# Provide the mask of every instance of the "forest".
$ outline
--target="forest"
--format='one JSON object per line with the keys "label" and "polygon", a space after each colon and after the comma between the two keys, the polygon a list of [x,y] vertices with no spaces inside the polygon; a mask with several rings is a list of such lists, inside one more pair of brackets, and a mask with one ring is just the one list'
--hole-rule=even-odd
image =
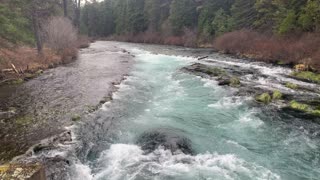
{"label": "forest", "polygon": [[109,39],[124,41],[163,44],[178,45],[194,47],[213,47],[218,50],[228,53],[236,54],[252,58],[281,63],[294,63],[302,61],[316,65],[319,60],[320,52],[317,47],[320,43],[320,39],[318,34],[320,31],[320,1],[316,0],[106,0],[102,1],[94,1],[87,3],[82,7],[81,21],[81,32],[87,34],[92,37],[109,37]]}
{"label": "forest", "polygon": [[142,32],[149,33],[160,33],[161,35],[168,36],[172,35],[177,36],[189,34],[194,34],[200,42],[205,42],[213,38],[221,35],[225,33],[241,29],[249,29],[268,34],[284,35],[305,32],[320,32],[320,2],[316,0],[106,0],[101,2],[93,1],[93,3],[88,3],[83,7],[82,20],[82,31],[87,33],[91,36],[107,36],[115,34],[119,35],[128,34],[137,34]]}
{"label": "forest", "polygon": [[[43,47],[50,48],[50,44],[57,47],[50,42],[46,31],[49,21],[54,17],[64,17],[81,37],[87,36],[98,39],[145,43],[175,45],[191,47],[204,47],[213,48],[218,51],[248,58],[282,64],[296,64],[301,63],[312,66],[318,69],[320,60],[320,51],[317,47],[320,43],[320,1],[316,0],[99,0],[90,0],[85,1],[77,0],[0,0],[0,46],[15,49],[19,45],[37,47],[38,53],[42,53]],[[52,47],[61,54],[76,54],[74,48],[64,48],[69,50],[63,52]],[[0,66],[8,66],[8,61],[2,60]],[[9,54],[1,51],[1,58],[6,59],[5,54]],[[7,58],[17,58],[12,56]],[[87,46],[86,42],[83,47]]]}

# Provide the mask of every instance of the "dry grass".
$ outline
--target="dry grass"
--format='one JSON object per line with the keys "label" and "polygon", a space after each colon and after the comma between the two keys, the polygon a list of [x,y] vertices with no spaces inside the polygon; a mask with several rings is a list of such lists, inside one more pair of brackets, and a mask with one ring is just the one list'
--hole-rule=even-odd
{"label": "dry grass", "polygon": [[38,56],[37,53],[36,49],[28,47],[20,47],[14,50],[4,49],[0,49],[0,56],[1,58],[0,69],[4,69],[11,68],[11,64],[15,65],[17,69],[29,72],[35,71],[42,67],[45,68],[51,64],[60,63],[61,59],[61,57],[57,55],[51,50],[47,48],[44,49],[44,55],[42,56]]}
{"label": "dry grass", "polygon": [[285,37],[269,36],[246,30],[238,31],[227,33],[217,38],[214,42],[214,48],[225,53],[234,54],[269,62],[281,62],[289,64],[303,64],[310,65],[319,69],[320,67],[320,51],[318,48],[320,44],[320,35],[313,33],[314,34],[309,33],[301,35],[295,35]]}
{"label": "dry grass", "polygon": [[[19,47],[14,50],[6,49],[0,49],[0,80],[3,81],[9,79],[22,79],[27,76],[36,72],[41,69],[42,70],[54,67],[62,63],[63,62],[61,56],[56,55],[53,51],[47,48],[44,48],[43,56],[37,56],[37,50],[33,48],[27,47]],[[7,69],[13,69],[11,64],[13,64],[19,73],[12,71],[4,71]]]}

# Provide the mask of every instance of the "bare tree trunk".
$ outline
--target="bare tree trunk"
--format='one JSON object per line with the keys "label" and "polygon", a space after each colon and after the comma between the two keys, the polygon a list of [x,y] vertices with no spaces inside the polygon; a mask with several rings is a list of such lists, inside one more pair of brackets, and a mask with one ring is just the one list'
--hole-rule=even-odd
{"label": "bare tree trunk", "polygon": [[77,29],[81,28],[80,27],[80,21],[81,11],[80,13],[81,9],[81,0],[74,0],[75,6],[76,7],[75,12],[75,17],[74,24]]}
{"label": "bare tree trunk", "polygon": [[32,21],[33,27],[36,43],[38,54],[39,55],[43,55],[43,47],[40,34],[39,25],[40,27],[39,22],[39,20],[35,11],[34,13],[33,11],[32,16]]}
{"label": "bare tree trunk", "polygon": [[68,17],[68,0],[63,0],[64,16],[67,17]]}

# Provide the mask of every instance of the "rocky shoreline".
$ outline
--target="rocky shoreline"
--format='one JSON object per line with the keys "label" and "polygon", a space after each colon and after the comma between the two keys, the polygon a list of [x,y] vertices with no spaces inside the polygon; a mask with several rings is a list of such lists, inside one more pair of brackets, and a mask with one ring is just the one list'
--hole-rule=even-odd
{"label": "rocky shoreline", "polygon": [[0,135],[2,148],[0,154],[0,165],[9,161],[14,157],[28,151],[24,156],[29,156],[41,151],[54,148],[57,144],[72,143],[70,130],[64,129],[77,123],[87,114],[94,111],[112,99],[112,93],[117,90],[116,85],[120,83],[128,73],[133,62],[133,56],[124,50],[110,43],[98,42],[92,44],[90,48],[84,49],[80,52],[79,60],[66,65],[44,71],[43,74],[20,85],[13,85],[3,86],[0,88],[1,100],[1,106],[0,122],[1,126]]}
{"label": "rocky shoreline", "polygon": [[[279,82],[279,86],[283,88],[288,88],[285,90],[275,88],[271,89],[267,89],[262,87],[256,87],[251,84],[240,79],[240,77],[249,75],[255,77],[258,73],[253,69],[240,69],[236,66],[232,68],[232,66],[223,68],[205,64],[205,61],[201,63],[195,63],[187,67],[182,68],[181,70],[188,73],[205,78],[212,79],[218,81],[218,86],[228,86],[239,89],[238,90],[236,95],[241,96],[250,96],[255,99],[258,106],[264,106],[273,105],[280,108],[280,110],[286,111],[290,113],[299,117],[303,117],[306,119],[316,120],[316,122],[320,123],[319,119],[320,117],[320,98],[319,87],[316,83],[314,88],[309,86],[299,85],[289,82]],[[293,75],[289,75],[288,79],[300,81],[310,83],[314,83],[313,81],[309,81],[305,79],[301,78],[297,78]],[[291,74],[295,74],[300,72],[295,72]]]}

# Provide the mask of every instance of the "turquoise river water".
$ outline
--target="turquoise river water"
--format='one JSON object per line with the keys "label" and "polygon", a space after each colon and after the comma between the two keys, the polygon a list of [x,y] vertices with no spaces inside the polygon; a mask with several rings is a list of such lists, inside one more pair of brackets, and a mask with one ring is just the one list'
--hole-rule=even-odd
{"label": "turquoise river water", "polygon": [[[318,131],[311,131],[304,127],[304,120],[254,105],[254,98],[247,96],[235,96],[236,88],[218,86],[216,81],[199,77],[182,71],[179,69],[198,61],[194,58],[183,56],[156,54],[136,48],[129,48],[131,53],[135,55],[135,63],[129,76],[118,86],[119,90],[113,94],[113,101],[105,104],[92,118],[91,123],[84,123],[80,129],[79,137],[88,138],[83,146],[88,147],[85,155],[80,162],[75,165],[73,179],[112,180],[145,180],[149,179],[162,180],[203,180],[226,179],[247,180],[252,179],[271,180],[282,179],[289,180],[312,179],[320,179],[319,140]],[[190,140],[194,154],[185,154],[178,151],[174,153],[161,147],[150,153],[145,153],[137,143],[137,139],[143,133],[155,130],[164,130],[172,132]],[[280,73],[287,73],[288,69],[253,65],[246,62],[239,61],[232,64],[248,68],[255,67],[264,74],[268,71],[274,79],[283,78]],[[256,82],[258,86],[269,85],[265,80],[269,77],[260,77]],[[245,76],[240,78],[250,81],[250,76]],[[228,66],[231,62],[225,62],[222,66]],[[108,125],[108,131],[102,129]]]}

